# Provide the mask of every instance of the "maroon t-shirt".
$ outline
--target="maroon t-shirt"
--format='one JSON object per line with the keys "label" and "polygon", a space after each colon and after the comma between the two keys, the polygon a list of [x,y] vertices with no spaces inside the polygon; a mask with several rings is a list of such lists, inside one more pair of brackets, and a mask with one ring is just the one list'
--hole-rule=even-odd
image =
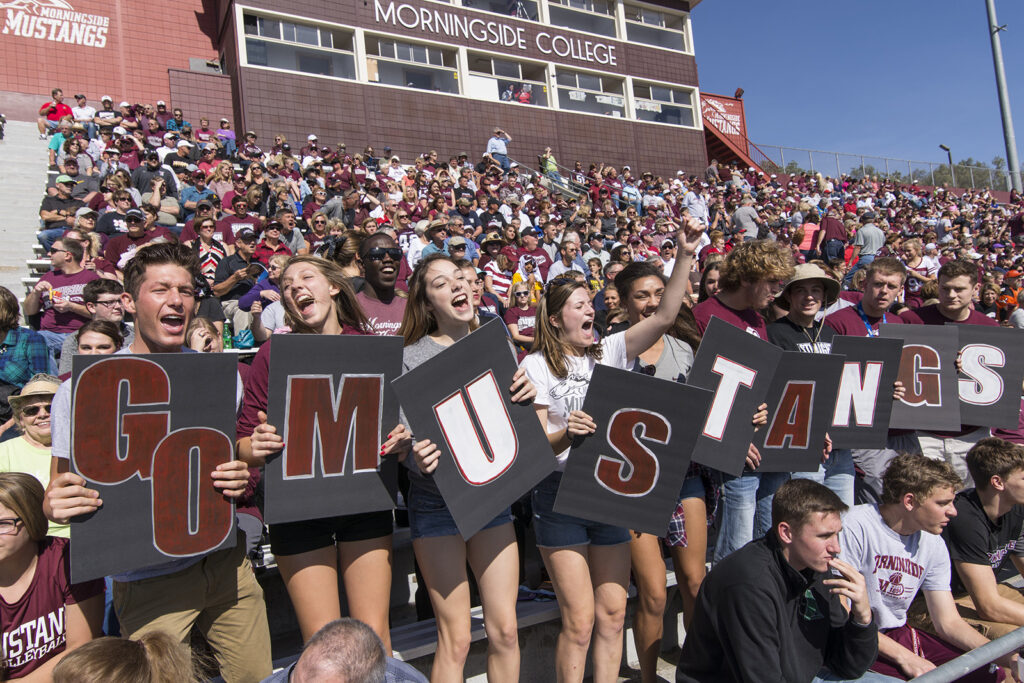
{"label": "maroon t-shirt", "polygon": [[53,306],[53,300],[62,298],[76,304],[84,305],[83,290],[86,283],[100,278],[94,271],[84,269],[72,275],[67,275],[59,271],[52,271],[44,274],[39,280],[51,283],[51,290],[42,300],[44,311],[40,326],[44,330],[59,333],[67,333],[74,332],[89,320],[72,311],[58,312]]}
{"label": "maroon t-shirt", "polygon": [[366,315],[376,335],[382,336],[391,335],[397,335],[405,310],[407,299],[395,296],[390,303],[384,303],[359,291],[356,296],[360,306]]}
{"label": "maroon t-shirt", "polygon": [[520,248],[517,253],[517,260],[524,255],[528,255],[533,256],[542,279],[546,281],[548,276],[548,270],[553,265],[553,261],[546,251],[539,245],[534,251],[528,251],[524,248]]}
{"label": "maroon t-shirt", "polygon": [[767,325],[764,319],[756,310],[748,309],[741,311],[728,307],[715,297],[711,297],[693,307],[693,313],[699,329],[702,335],[706,330],[712,317],[717,317],[734,326],[767,341]]}
{"label": "maroon t-shirt", "polygon": [[940,311],[936,303],[913,310],[905,311],[900,315],[903,321],[909,324],[942,325],[949,323],[956,324],[993,326],[999,326],[995,320],[971,308],[968,318],[962,321],[954,321],[944,316]]}
{"label": "maroon t-shirt", "polygon": [[113,264],[117,264],[124,253],[134,247],[136,248],[162,237],[167,239],[171,242],[176,242],[177,238],[165,227],[155,226],[139,237],[131,237],[126,233],[121,233],[113,237],[108,241],[104,250],[104,259]]}
{"label": "maroon t-shirt", "polygon": [[888,312],[879,317],[865,316],[870,324],[870,329],[876,332],[876,334],[869,334],[867,325],[859,313],[856,306],[850,306],[828,315],[823,322],[835,330],[837,334],[858,337],[877,336],[877,331],[880,324],[900,324],[906,322],[897,315]]}
{"label": "maroon t-shirt", "polygon": [[517,325],[518,332],[520,335],[529,337],[534,335],[536,323],[536,308],[531,306],[524,310],[518,307],[513,307],[506,310],[504,317],[505,323],[509,325],[513,324]]}
{"label": "maroon t-shirt", "polygon": [[66,624],[65,605],[78,603],[104,594],[104,583],[102,579],[76,584],[70,583],[70,557],[67,538],[47,537],[40,542],[35,573],[24,595],[19,600],[9,604],[0,597],[0,628],[2,632],[2,645],[0,654],[3,658],[1,668],[9,678],[22,678],[42,666],[54,656],[63,652],[66,646]]}
{"label": "maroon t-shirt", "polygon": [[224,228],[230,229],[232,237],[230,242],[225,242],[226,245],[234,242],[234,237],[242,229],[246,227],[251,229],[258,234],[262,231],[262,223],[258,216],[248,215],[241,217],[234,215],[230,215],[218,222],[218,231],[223,233]]}

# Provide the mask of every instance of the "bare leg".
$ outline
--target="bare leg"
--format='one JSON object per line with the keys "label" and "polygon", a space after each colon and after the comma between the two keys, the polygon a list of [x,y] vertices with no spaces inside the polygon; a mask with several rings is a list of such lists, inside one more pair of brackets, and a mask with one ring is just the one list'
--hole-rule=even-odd
{"label": "bare leg", "polygon": [[468,557],[470,565],[477,579],[488,641],[487,679],[493,683],[514,682],[519,680],[520,662],[516,610],[519,574],[518,553],[514,531],[511,523],[480,531],[467,542]]}
{"label": "bare leg", "polygon": [[594,587],[594,630],[593,645],[594,683],[616,683],[621,664],[623,640],[622,633],[624,626],[630,565],[629,544],[624,543],[612,546],[590,546],[589,552],[591,580]]}
{"label": "bare leg", "polygon": [[706,574],[707,535],[706,514],[706,505],[702,498],[685,498],[682,503],[686,525],[687,547],[671,547],[678,589],[682,598],[685,628],[689,628],[694,612],[697,592]]}
{"label": "bare leg", "polygon": [[583,678],[587,654],[594,625],[594,592],[587,563],[587,546],[573,546],[566,548],[550,549],[540,548],[544,562],[552,581],[560,610],[562,624],[556,647],[556,676],[558,683],[579,683]]}
{"label": "bare leg", "polygon": [[420,538],[413,541],[416,558],[423,576],[436,617],[438,633],[438,644],[433,662],[430,679],[432,683],[462,683],[464,666],[470,647],[471,626],[469,614],[471,605],[468,578],[466,574],[466,544],[459,535]]}
{"label": "bare leg", "polygon": [[276,556],[278,567],[296,613],[304,643],[308,641],[322,626],[341,617],[338,584],[337,552],[333,546],[329,546],[304,553]]}
{"label": "bare leg", "polygon": [[392,571],[391,551],[392,537],[388,535],[380,538],[338,544],[339,567],[342,574],[350,616],[369,625],[382,640],[386,653],[391,654],[389,623],[389,614]]}
{"label": "bare leg", "polygon": [[657,664],[663,633],[663,621],[666,602],[666,568],[661,551],[661,541],[656,535],[634,533],[630,548],[633,576],[637,585],[638,601],[634,626],[634,641],[638,656],[642,682],[653,683],[657,681]]}

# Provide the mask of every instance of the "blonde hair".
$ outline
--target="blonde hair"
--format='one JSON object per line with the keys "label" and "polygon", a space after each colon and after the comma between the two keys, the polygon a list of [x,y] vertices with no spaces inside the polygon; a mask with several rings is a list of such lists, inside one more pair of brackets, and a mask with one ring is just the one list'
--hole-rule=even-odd
{"label": "blonde hair", "polygon": [[144,634],[135,640],[113,637],[104,637],[88,642],[66,654],[53,669],[53,683],[106,683],[110,681],[121,683],[198,683],[205,678],[187,646],[161,630]]}
{"label": "blonde hair", "polygon": [[[566,341],[561,338],[561,330],[550,322],[551,317],[559,316],[571,295],[578,289],[588,289],[586,284],[575,279],[558,277],[549,283],[538,304],[535,322],[535,338],[531,352],[541,352],[549,368],[556,377],[565,378],[568,374],[568,366],[566,362],[566,356],[575,354],[575,349]],[[593,343],[585,349],[584,355],[595,360],[601,360],[603,348],[600,343]]]}
{"label": "blonde hair", "polygon": [[44,490],[42,484],[32,475],[20,472],[2,472],[0,476],[0,504],[12,511],[21,521],[30,539],[35,542],[41,542],[46,536],[48,528],[48,523],[43,511]]}

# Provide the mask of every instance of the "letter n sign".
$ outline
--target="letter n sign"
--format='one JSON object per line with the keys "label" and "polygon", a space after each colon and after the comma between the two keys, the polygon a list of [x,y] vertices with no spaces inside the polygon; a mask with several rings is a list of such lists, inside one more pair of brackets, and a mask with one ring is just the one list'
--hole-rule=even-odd
{"label": "letter n sign", "polygon": [[395,458],[380,458],[380,447],[388,432],[398,424],[398,405],[389,382],[401,373],[401,337],[358,335],[331,336],[287,334],[274,336],[271,343],[268,422],[276,426],[286,445],[281,456],[268,460],[265,470],[265,518],[269,524],[392,509],[398,474]]}
{"label": "letter n sign", "polygon": [[492,321],[392,383],[416,440],[430,439],[442,450],[438,467],[431,476],[441,493],[463,537],[468,539],[553,471],[556,461],[533,406],[511,404],[509,390],[517,367],[503,328],[497,321]]}
{"label": "letter n sign", "polygon": [[189,557],[234,545],[234,507],[213,488],[210,473],[220,464],[234,459],[237,360],[231,355],[180,353],[148,355],[76,356],[73,363],[71,469],[85,478],[105,503],[96,513],[73,520],[72,581],[78,582]]}
{"label": "letter n sign", "polygon": [[834,448],[885,448],[893,400],[893,385],[896,380],[902,349],[902,340],[877,337],[838,336],[833,339],[832,352],[845,357],[843,369],[836,392],[835,405],[828,432]]}
{"label": "letter n sign", "polygon": [[582,410],[593,417],[598,427],[598,433],[576,441],[570,453],[554,506],[556,512],[633,529],[661,536],[665,534],[690,462],[690,454],[706,419],[713,398],[710,391],[598,364],[593,374]]}
{"label": "letter n sign", "polygon": [[903,399],[894,402],[890,423],[891,428],[943,431],[956,431],[961,424],[955,361],[959,349],[957,325],[929,326],[923,325],[888,324],[880,326],[880,337],[904,340],[898,378],[905,387],[906,393]]}

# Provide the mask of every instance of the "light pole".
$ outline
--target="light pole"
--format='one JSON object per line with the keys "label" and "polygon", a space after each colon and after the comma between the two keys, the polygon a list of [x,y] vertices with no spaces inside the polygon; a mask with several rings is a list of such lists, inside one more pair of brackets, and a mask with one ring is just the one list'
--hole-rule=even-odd
{"label": "light pole", "polygon": [[939,148],[943,150],[947,153],[948,163],[951,174],[951,189],[956,186],[955,173],[950,147],[944,144],[940,144]]}
{"label": "light pole", "polygon": [[999,101],[1011,184],[1012,188],[1019,192],[1022,188],[1020,169],[1017,153],[1015,137],[1005,74],[999,34],[1006,27],[998,25],[994,5],[994,0],[986,0],[987,15],[996,80],[998,97]]}

